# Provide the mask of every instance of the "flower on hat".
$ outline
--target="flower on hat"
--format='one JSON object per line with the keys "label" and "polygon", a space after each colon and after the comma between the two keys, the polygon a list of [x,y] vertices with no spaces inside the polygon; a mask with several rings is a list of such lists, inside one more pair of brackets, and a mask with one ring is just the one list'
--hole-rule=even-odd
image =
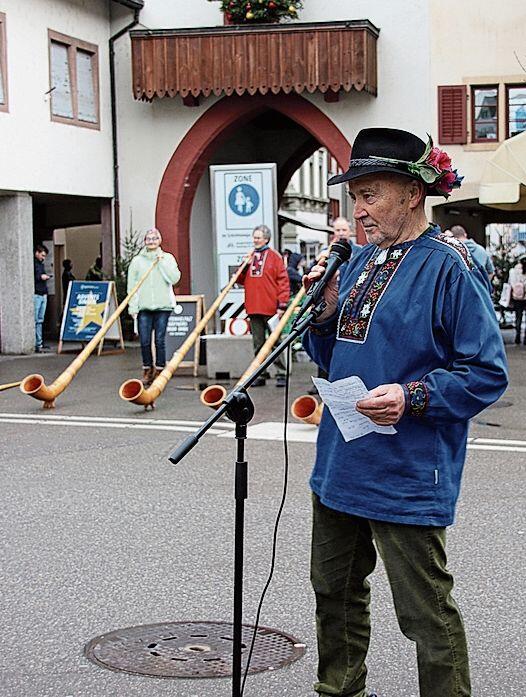
{"label": "flower on hat", "polygon": [[428,133],[428,141],[424,152],[420,158],[415,162],[377,156],[369,156],[373,159],[399,164],[405,164],[409,172],[419,178],[430,188],[434,188],[437,193],[448,198],[452,190],[461,186],[463,177],[458,174],[457,170],[453,170],[450,156],[444,151],[434,145],[431,137]]}

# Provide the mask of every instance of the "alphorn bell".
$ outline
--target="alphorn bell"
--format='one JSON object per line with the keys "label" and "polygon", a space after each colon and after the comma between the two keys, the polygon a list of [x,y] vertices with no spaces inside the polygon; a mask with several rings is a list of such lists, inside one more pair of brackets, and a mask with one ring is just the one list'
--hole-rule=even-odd
{"label": "alphorn bell", "polygon": [[23,393],[31,396],[36,399],[43,401],[43,407],[49,409],[54,408],[56,397],[62,393],[71,382],[101,340],[126,307],[132,297],[139,289],[158,262],[157,257],[150,267],[136,285],[124,299],[95,335],[68,367],[57,378],[51,385],[47,386],[41,374],[33,374],[25,377],[19,388]]}
{"label": "alphorn bell", "polygon": [[165,367],[148,388],[145,388],[141,380],[137,379],[131,379],[124,382],[119,389],[119,395],[123,400],[142,405],[147,409],[149,405],[153,410],[155,401],[162,392],[187,353],[197,340],[209,321],[214,315],[223,300],[251,261],[251,255],[243,260],[244,261],[198,323],[194,329],[175,353]]}
{"label": "alphorn bell", "polygon": [[[234,389],[245,381],[259,366],[267,357],[273,349],[287,323],[294,312],[305,296],[305,289],[302,287],[288,307],[280,319],[277,325],[266,340],[258,353],[235,385]],[[220,406],[226,395],[226,389],[220,385],[211,385],[204,389],[200,397],[201,402],[207,406],[215,409]]]}
{"label": "alphorn bell", "polygon": [[[314,396],[306,394],[300,396],[294,400],[291,406],[291,415],[297,420],[307,424],[319,425],[323,411],[323,403],[318,401]],[[316,260],[318,262],[327,259],[330,253],[330,247],[320,254]]]}

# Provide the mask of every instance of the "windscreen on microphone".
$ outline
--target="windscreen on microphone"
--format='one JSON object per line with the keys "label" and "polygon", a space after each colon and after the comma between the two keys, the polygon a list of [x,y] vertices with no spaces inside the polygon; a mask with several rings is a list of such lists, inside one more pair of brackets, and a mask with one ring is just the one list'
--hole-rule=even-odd
{"label": "windscreen on microphone", "polygon": [[341,265],[347,261],[351,257],[352,251],[352,247],[349,242],[342,240],[333,243],[330,248],[328,258],[326,259],[325,272],[323,276],[311,286],[307,293],[307,295],[317,299],[321,296],[323,290],[330,280],[335,274]]}
{"label": "windscreen on microphone", "polygon": [[329,252],[329,259],[334,256],[341,259],[342,263],[346,261],[351,257],[352,251],[352,247],[350,243],[345,240],[341,240],[333,243],[330,247]]}

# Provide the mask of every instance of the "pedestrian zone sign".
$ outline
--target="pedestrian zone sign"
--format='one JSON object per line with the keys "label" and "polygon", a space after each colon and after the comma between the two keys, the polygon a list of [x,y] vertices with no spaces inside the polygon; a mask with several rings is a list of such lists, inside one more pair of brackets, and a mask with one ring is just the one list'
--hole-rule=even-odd
{"label": "pedestrian zone sign", "polygon": [[[117,307],[117,300],[114,281],[70,281],[62,319],[58,352],[61,352],[63,342],[74,342],[87,343],[93,338]],[[122,331],[119,317],[106,333],[99,344],[98,351],[99,356],[102,350],[104,339],[119,341],[122,350],[124,350]]]}
{"label": "pedestrian zone sign", "polygon": [[[271,242],[277,238],[277,200],[276,163],[243,164],[214,165],[210,168],[214,237],[215,238],[217,293],[225,286],[246,255],[253,249],[252,232],[256,226],[264,224],[271,230]],[[236,286],[222,301],[219,312],[221,320],[226,320],[244,316],[244,290]]]}

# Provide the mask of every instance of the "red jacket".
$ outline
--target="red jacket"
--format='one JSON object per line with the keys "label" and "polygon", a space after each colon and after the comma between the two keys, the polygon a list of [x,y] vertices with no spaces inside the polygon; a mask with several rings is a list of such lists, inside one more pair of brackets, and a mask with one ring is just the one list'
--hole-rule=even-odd
{"label": "red jacket", "polygon": [[290,295],[290,288],[288,276],[282,258],[278,252],[271,248],[260,251],[254,250],[252,260],[246,272],[238,279],[238,283],[245,287],[245,308],[248,315],[260,314],[272,317],[278,309],[286,309]]}

